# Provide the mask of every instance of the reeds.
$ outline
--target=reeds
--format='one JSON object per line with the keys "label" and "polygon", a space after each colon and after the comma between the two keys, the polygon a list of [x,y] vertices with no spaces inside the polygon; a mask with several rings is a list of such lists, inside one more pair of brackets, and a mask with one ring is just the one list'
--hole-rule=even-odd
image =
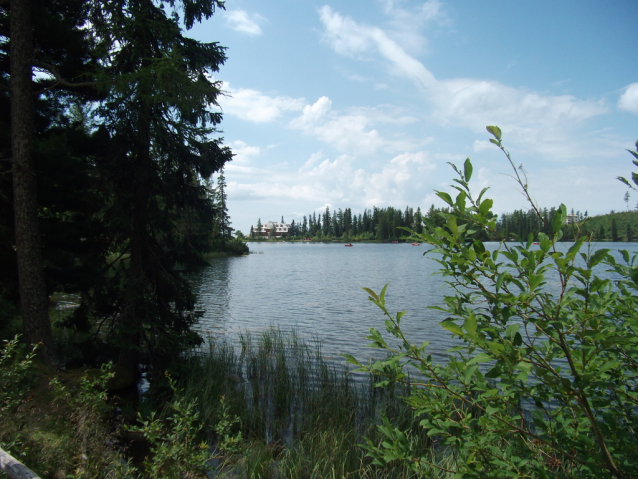
{"label": "reeds", "polygon": [[200,352],[185,388],[185,394],[198,402],[201,416],[210,429],[220,418],[220,397],[224,396],[231,414],[239,418],[245,445],[241,454],[223,458],[217,468],[217,477],[304,478],[327,477],[395,478],[414,477],[410,469],[397,466],[383,468],[373,465],[360,446],[367,438],[377,445],[382,439],[377,427],[385,416],[395,426],[410,431],[409,437],[415,449],[435,453],[425,431],[419,425],[410,408],[401,398],[409,394],[408,386],[397,384],[384,388],[374,388],[375,378],[368,377],[356,382],[345,366],[325,359],[321,351],[321,343],[317,338],[303,339],[295,330],[287,332],[271,327],[255,337],[249,333],[241,334],[236,348],[226,342],[208,341],[208,351]]}

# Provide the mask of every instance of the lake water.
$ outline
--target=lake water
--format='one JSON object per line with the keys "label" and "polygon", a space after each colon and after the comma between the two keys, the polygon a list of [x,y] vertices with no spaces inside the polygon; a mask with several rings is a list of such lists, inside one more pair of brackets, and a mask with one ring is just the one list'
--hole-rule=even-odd
{"label": "lake water", "polygon": [[[386,304],[390,312],[407,311],[402,321],[404,331],[414,343],[430,341],[430,354],[442,359],[448,349],[454,345],[449,333],[438,324],[446,317],[443,313],[431,310],[427,306],[440,305],[446,289],[441,276],[432,274],[438,270],[438,264],[422,253],[430,247],[425,245],[364,243],[345,248],[342,243],[261,243],[248,243],[252,254],[242,257],[217,258],[195,279],[199,297],[198,310],[205,311],[198,328],[203,334],[236,342],[240,332],[248,332],[255,335],[272,325],[284,331],[295,329],[306,339],[319,337],[324,355],[339,361],[338,353],[349,353],[361,360],[378,356],[375,350],[365,347],[370,342],[364,338],[372,326],[384,332],[384,318],[380,310],[367,299],[367,294],[361,287],[369,287],[378,293],[387,282]],[[638,251],[638,243],[602,243],[600,247]],[[566,251],[571,244],[559,244],[558,249]],[[487,243],[486,248],[495,249],[498,243]]]}

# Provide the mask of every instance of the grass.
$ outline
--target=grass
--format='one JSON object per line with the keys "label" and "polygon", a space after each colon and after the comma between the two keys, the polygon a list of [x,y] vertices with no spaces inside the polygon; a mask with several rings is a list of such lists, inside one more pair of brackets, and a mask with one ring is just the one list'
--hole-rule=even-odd
{"label": "grass", "polygon": [[[439,454],[402,398],[410,393],[406,386],[374,387],[375,378],[348,374],[346,367],[324,359],[318,338],[304,339],[294,331],[286,332],[272,327],[258,334],[242,333],[236,347],[227,342],[209,341],[206,349],[195,352],[185,360],[191,370],[165,408],[155,408],[150,400],[127,405],[122,397],[117,403],[122,410],[116,415],[106,402],[105,382],[98,384],[101,376],[97,370],[56,371],[35,362],[15,389],[21,399],[10,409],[0,411],[0,443],[43,477],[148,477],[122,473],[128,453],[137,467],[150,452],[146,442],[128,432],[118,438],[118,424],[134,421],[138,410],[147,421],[153,411],[142,411],[145,407],[159,410],[157,418],[166,424],[165,435],[172,434],[180,416],[170,404],[193,404],[198,415],[197,441],[206,443],[216,458],[210,465],[213,476],[220,479],[241,478],[416,478],[410,469],[391,465],[384,467],[373,464],[362,445],[368,440],[377,447],[384,439],[377,426],[387,417],[392,426],[407,430],[410,449]],[[151,455],[149,464],[170,460],[165,449],[162,458]],[[178,456],[186,446],[177,444],[175,452]],[[128,452],[121,448],[131,440]],[[427,477],[446,477],[434,472]]]}
{"label": "grass", "polygon": [[239,419],[237,427],[243,439],[243,447],[238,454],[222,454],[216,477],[281,478],[340,478],[344,477],[387,478],[414,477],[410,470],[391,466],[383,468],[372,464],[361,444],[368,438],[377,446],[382,440],[377,427],[385,415],[394,426],[410,431],[409,439],[418,450],[431,449],[431,443],[410,409],[400,398],[409,394],[405,387],[374,388],[374,377],[357,383],[344,367],[327,361],[321,354],[321,343],[316,339],[306,341],[294,331],[286,333],[271,327],[255,337],[247,333],[240,336],[237,350],[227,343],[210,341],[208,350],[193,358],[193,370],[183,392],[198,404],[200,415],[209,429],[221,419],[220,397],[224,396],[231,414]]}

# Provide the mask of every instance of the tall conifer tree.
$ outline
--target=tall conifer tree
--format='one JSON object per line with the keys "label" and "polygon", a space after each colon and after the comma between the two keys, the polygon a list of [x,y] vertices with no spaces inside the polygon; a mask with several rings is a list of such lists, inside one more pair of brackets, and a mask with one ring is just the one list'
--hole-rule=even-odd
{"label": "tall conifer tree", "polygon": [[228,214],[227,199],[226,186],[226,182],[223,169],[223,166],[217,178],[216,201],[217,215],[220,233],[223,239],[230,238],[233,229],[230,226],[230,217]]}
{"label": "tall conifer tree", "polygon": [[126,267],[120,268],[118,274],[95,291],[94,304],[98,313],[110,318],[111,339],[120,347],[119,370],[136,372],[142,351],[153,370],[162,370],[187,347],[198,343],[201,338],[190,328],[197,318],[193,311],[195,298],[190,286],[175,268],[179,263],[192,270],[202,265],[201,254],[207,245],[215,207],[202,183],[230,160],[233,154],[218,140],[209,139],[222,118],[220,113],[211,111],[220,93],[220,82],[210,80],[210,74],[217,71],[226,58],[225,49],[216,43],[202,43],[184,36],[180,24],[191,28],[195,22],[211,16],[224,3],[214,0],[185,0],[179,4],[184,9],[167,13],[165,8],[174,8],[178,3],[171,0],[159,4],[151,0],[117,0],[109,2],[92,2],[91,21],[96,40],[105,52],[107,78],[110,83],[108,96],[99,110],[111,147],[102,160],[105,165],[105,185],[111,192],[103,217],[112,229],[109,248],[128,256]]}

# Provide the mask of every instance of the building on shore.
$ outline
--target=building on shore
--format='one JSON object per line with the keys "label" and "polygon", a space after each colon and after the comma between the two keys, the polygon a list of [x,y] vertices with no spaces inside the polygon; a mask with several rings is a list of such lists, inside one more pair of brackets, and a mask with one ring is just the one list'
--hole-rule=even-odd
{"label": "building on shore", "polygon": [[565,220],[565,224],[575,224],[582,220],[578,217],[580,216],[576,214],[571,213],[573,214],[567,214]]}
{"label": "building on shore", "polygon": [[269,221],[266,223],[261,225],[261,231],[257,231],[257,227],[253,227],[251,231],[251,237],[254,233],[254,236],[260,236],[271,237],[271,232],[274,228],[273,236],[278,237],[287,236],[291,226],[290,224],[280,223]]}

